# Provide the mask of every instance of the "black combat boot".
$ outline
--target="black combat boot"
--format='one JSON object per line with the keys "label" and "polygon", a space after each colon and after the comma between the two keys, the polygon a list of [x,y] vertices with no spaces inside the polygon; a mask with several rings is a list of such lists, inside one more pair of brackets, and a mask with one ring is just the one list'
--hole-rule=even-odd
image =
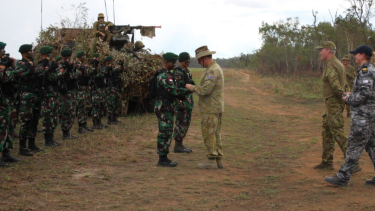
{"label": "black combat boot", "polygon": [[7,167],[8,165],[5,161],[4,162],[1,156],[0,159],[0,167]]}
{"label": "black combat boot", "polygon": [[175,142],[174,153],[191,153],[192,151],[192,150],[183,146],[183,140],[181,140],[175,139]]}
{"label": "black combat boot", "polygon": [[83,134],[81,133],[91,132],[94,130],[87,127],[87,123],[79,123],[78,133],[79,133]]}
{"label": "black combat boot", "polygon": [[10,150],[6,148],[3,149],[3,150],[1,159],[5,162],[17,162],[21,160],[10,155]]}
{"label": "black combat boot", "polygon": [[375,177],[372,179],[370,179],[366,180],[365,184],[368,185],[370,185],[375,186]]}
{"label": "black combat boot", "polygon": [[110,115],[108,118],[107,124],[110,125],[112,125],[110,124],[116,125],[117,123],[113,121],[113,119]]}
{"label": "black combat boot", "polygon": [[102,129],[102,128],[99,123],[99,120],[93,120],[93,127],[91,128],[96,129]]}
{"label": "black combat boot", "polygon": [[52,132],[51,136],[51,140],[52,139],[54,144],[58,146],[62,145],[62,144],[58,142],[54,139],[54,135]]}
{"label": "black combat boot", "polygon": [[319,164],[315,166],[314,165],[314,169],[321,170],[334,170],[333,164],[331,163],[325,163],[323,162]]}
{"label": "black combat boot", "polygon": [[101,128],[105,127],[103,128],[107,128],[110,126],[107,124],[105,124],[103,125],[100,118],[99,120],[99,124]]}
{"label": "black combat boot", "polygon": [[44,135],[45,139],[45,146],[50,147],[55,147],[60,145],[59,143],[55,142],[53,138],[53,134],[46,134]]}
{"label": "black combat boot", "polygon": [[121,123],[120,119],[119,121],[118,119],[118,115],[113,115],[112,121],[117,123]]}
{"label": "black combat boot", "polygon": [[87,131],[92,132],[95,131],[87,126],[87,122],[83,124],[83,128]]}
{"label": "black combat boot", "polygon": [[33,156],[33,153],[29,151],[30,150],[26,148],[26,146],[27,138],[20,138],[20,148],[18,154],[18,155],[27,156]]}
{"label": "black combat boot", "polygon": [[325,181],[333,185],[344,187],[348,187],[348,182],[345,181],[338,177],[336,176],[338,175],[335,175],[331,177],[325,177]]}
{"label": "black combat boot", "polygon": [[28,149],[33,152],[36,153],[43,151],[44,151],[44,150],[36,146],[35,142],[35,138],[29,138]]}
{"label": "black combat boot", "polygon": [[69,131],[70,130],[63,130],[63,140],[66,140],[71,139],[69,140],[77,139],[77,137],[72,135]]}
{"label": "black combat boot", "polygon": [[177,166],[178,163],[176,162],[174,162],[168,159],[167,155],[159,155],[159,160],[157,166],[166,167],[173,167]]}

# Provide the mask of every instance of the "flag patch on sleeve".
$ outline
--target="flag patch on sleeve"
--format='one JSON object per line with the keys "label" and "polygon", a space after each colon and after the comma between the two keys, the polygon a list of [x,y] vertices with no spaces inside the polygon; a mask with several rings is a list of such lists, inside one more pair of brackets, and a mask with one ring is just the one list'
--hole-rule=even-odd
{"label": "flag patch on sleeve", "polygon": [[213,76],[208,76],[208,79],[213,79]]}

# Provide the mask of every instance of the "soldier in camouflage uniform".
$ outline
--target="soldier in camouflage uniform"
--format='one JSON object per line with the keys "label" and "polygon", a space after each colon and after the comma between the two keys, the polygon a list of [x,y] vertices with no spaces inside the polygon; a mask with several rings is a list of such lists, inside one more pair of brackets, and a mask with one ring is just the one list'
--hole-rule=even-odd
{"label": "soldier in camouflage uniform", "polygon": [[108,124],[116,124],[121,122],[117,119],[120,105],[120,84],[121,80],[119,74],[120,74],[124,71],[123,67],[123,63],[121,60],[119,65],[114,65],[112,61],[112,58],[113,57],[109,56],[105,58],[105,70],[107,77],[106,76],[108,88],[107,89],[107,98],[108,120]]}
{"label": "soldier in camouflage uniform", "polygon": [[[56,101],[56,105],[57,115],[56,119],[62,120],[61,119],[61,95],[59,91],[55,94],[57,94]],[[55,64],[57,67],[56,72],[60,73],[60,69],[58,67],[60,66],[62,58],[61,56],[57,56],[55,59]],[[60,86],[60,83],[62,83],[62,77],[60,76],[58,80],[57,79],[58,90]],[[58,121],[55,123],[57,123],[55,128],[57,127]],[[61,75],[63,74],[59,74]]]}
{"label": "soldier in camouflage uniform", "polygon": [[94,58],[91,60],[91,64],[94,69],[90,76],[91,78],[92,97],[91,98],[92,104],[92,108],[91,115],[93,123],[93,129],[102,129],[103,127],[101,123],[101,118],[103,117],[104,113],[104,109],[106,101],[105,96],[105,90],[104,71],[102,71],[102,67],[99,66],[100,55],[98,54],[94,54]]}
{"label": "soldier in camouflage uniform", "polygon": [[[192,111],[194,104],[192,93],[185,96],[178,99],[176,104],[175,111],[175,117],[176,119],[173,136],[175,140],[175,144],[174,151],[176,153],[189,153],[193,151],[191,149],[187,148],[183,145],[183,140],[187,133],[191,120]],[[186,84],[191,84],[195,85],[194,81],[192,80],[192,76],[188,68],[190,61],[190,55],[186,52],[184,52],[179,55],[179,60],[180,66],[175,68],[173,74],[174,74],[176,86],[179,87],[184,88]]]}
{"label": "soldier in camouflage uniform", "polygon": [[[42,75],[44,75],[45,71],[36,69],[34,64],[32,60],[33,56],[32,45],[27,44],[20,46],[19,51],[22,55],[22,60],[18,61],[16,66],[16,70],[25,72],[24,73],[20,80],[19,88],[21,92],[20,99],[21,97],[20,112],[21,125],[20,130],[20,144],[19,155],[28,156],[33,156],[33,152],[39,152],[42,150],[35,145],[35,140],[37,133],[37,127],[39,120],[40,111],[41,107],[41,93],[38,89],[41,82],[40,77]],[[28,139],[28,148],[26,148],[26,143]]]}
{"label": "soldier in camouflage uniform", "polygon": [[169,154],[169,147],[171,142],[173,130],[173,126],[174,110],[175,105],[177,96],[182,96],[186,95],[188,91],[184,88],[180,88],[176,86],[172,73],[170,72],[174,67],[178,58],[176,54],[169,52],[163,55],[164,63],[163,69],[159,70],[156,79],[156,87],[157,97],[155,103],[155,107],[154,111],[158,120],[159,131],[157,139],[157,150],[159,155],[159,159],[158,166],[167,167],[174,167],[178,164],[168,159],[167,155]]}
{"label": "soldier in camouflage uniform", "polygon": [[199,97],[199,105],[201,117],[202,117],[201,124],[202,133],[208,153],[206,155],[208,159],[205,163],[198,164],[198,168],[207,169],[212,169],[223,168],[222,158],[224,157],[222,146],[221,136],[222,114],[224,111],[224,78],[222,69],[212,58],[212,54],[217,53],[214,51],[210,51],[205,45],[195,50],[198,62],[202,67],[207,68],[201,77],[200,86],[188,84],[187,83],[186,88],[197,94]]}
{"label": "soldier in camouflage uniform", "polygon": [[[353,82],[356,75],[354,68],[351,64],[350,66],[350,58],[349,56],[345,56],[342,58],[342,62],[345,68],[346,79],[348,88],[347,89],[346,91],[351,92],[353,88]],[[350,117],[350,105],[346,104],[345,108],[346,108],[347,113],[347,117]]]}
{"label": "soldier in camouflage uniform", "polygon": [[[375,91],[374,87],[375,81],[375,68],[370,62],[372,54],[372,49],[368,45],[363,45],[354,50],[349,52],[355,55],[355,59],[360,68],[354,82],[353,93],[344,93],[342,98],[346,103],[351,105],[352,116],[351,119],[350,134],[348,140],[348,149],[346,153],[346,157],[345,162],[337,174],[332,177],[325,177],[325,181],[331,184],[346,187],[348,184],[356,167],[364,149],[367,151],[374,166],[375,166],[375,122],[374,124],[375,116]],[[375,177],[371,180],[367,180],[366,184],[371,185],[375,185]]]}
{"label": "soldier in camouflage uniform", "polygon": [[70,130],[73,124],[76,113],[76,100],[77,78],[80,73],[75,72],[74,64],[70,62],[70,58],[72,51],[68,49],[63,49],[61,52],[62,60],[61,64],[59,68],[64,72],[64,77],[60,84],[61,104],[61,128],[63,132],[63,139],[75,139],[78,137],[71,135]]}
{"label": "soldier in camouflage uniform", "polygon": [[315,48],[320,50],[321,59],[327,63],[322,75],[323,85],[323,96],[325,100],[325,105],[326,109],[323,118],[322,132],[323,142],[323,147],[322,162],[314,167],[314,169],[324,169],[333,170],[333,154],[335,142],[337,143],[345,156],[347,148],[347,138],[344,134],[344,119],[343,117],[344,103],[341,98],[345,88],[346,82],[345,72],[344,67],[340,61],[335,56],[336,47],[334,43],[330,41],[326,41]]}
{"label": "soldier in camouflage uniform", "polygon": [[58,70],[57,63],[50,61],[50,54],[54,48],[48,46],[44,46],[40,48],[41,60],[38,64],[37,69],[40,71],[46,71],[42,81],[43,90],[45,90],[45,95],[42,104],[43,129],[45,141],[45,146],[59,146],[60,144],[54,140],[53,136],[55,130],[57,126],[57,118],[58,112],[57,108],[58,86],[57,81],[59,77],[62,77],[62,74]]}
{"label": "soldier in camouflage uniform", "polygon": [[90,88],[89,84],[90,80],[90,76],[92,73],[92,68],[88,65],[86,63],[86,56],[84,52],[82,51],[78,51],[76,55],[76,56],[78,60],[75,65],[76,69],[79,73],[81,75],[78,79],[77,105],[77,115],[79,127],[78,129],[78,133],[82,133],[91,132],[94,130],[89,128],[88,129],[87,124],[88,112],[86,108],[86,106],[88,106],[90,102]]}
{"label": "soldier in camouflage uniform", "polygon": [[112,24],[114,23],[104,21],[104,17],[105,18],[103,13],[99,13],[98,16],[98,21],[96,21],[93,25],[93,31],[96,37],[98,37],[110,44],[113,35],[112,34],[109,30],[109,27],[114,25]]}
{"label": "soldier in camouflage uniform", "polygon": [[20,161],[20,160],[10,155],[10,149],[13,149],[13,143],[14,125],[12,120],[12,116],[15,117],[15,112],[12,108],[14,104],[14,94],[17,93],[17,90],[14,85],[15,85],[16,77],[19,76],[19,72],[13,71],[12,67],[14,64],[14,59],[4,55],[4,49],[7,43],[0,42],[0,152],[2,152],[2,155],[0,159],[0,167],[9,165],[5,162],[16,162]]}

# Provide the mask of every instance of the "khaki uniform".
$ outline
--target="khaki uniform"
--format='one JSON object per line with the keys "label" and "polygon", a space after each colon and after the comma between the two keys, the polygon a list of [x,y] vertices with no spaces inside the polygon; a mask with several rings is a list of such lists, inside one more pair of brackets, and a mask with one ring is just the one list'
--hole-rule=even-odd
{"label": "khaki uniform", "polygon": [[346,84],[345,68],[342,64],[336,57],[332,57],[327,63],[322,76],[323,84],[323,94],[325,101],[325,113],[323,116],[322,134],[323,140],[323,149],[322,162],[328,164],[332,164],[333,160],[333,154],[335,142],[339,145],[345,157],[345,155],[347,148],[347,138],[344,134],[344,128],[343,130],[344,122],[343,113],[344,107],[344,103],[342,100],[342,95],[344,92],[344,88]]}
{"label": "khaki uniform", "polygon": [[[353,88],[353,83],[356,76],[356,73],[353,66],[351,65],[347,65],[349,66],[345,67],[346,79],[348,85],[348,89],[350,89],[346,91],[348,92],[352,92]],[[350,105],[346,104],[346,110],[349,115],[350,113]]]}
{"label": "khaki uniform", "polygon": [[216,158],[220,158],[224,156],[222,148],[221,135],[220,135],[222,119],[222,114],[224,111],[224,79],[223,72],[221,68],[216,62],[212,62],[209,66],[205,71],[201,77],[200,85],[198,86],[192,85],[190,89],[191,91],[196,93],[199,97],[199,103],[198,103],[202,120],[201,121],[201,127],[203,138],[208,151],[207,156],[210,159]]}
{"label": "khaki uniform", "polygon": [[[109,44],[110,44],[113,35],[109,32],[109,28],[108,31],[105,31],[105,26],[114,25],[110,22],[103,21],[103,22],[96,21],[93,26],[93,31],[95,36],[101,38]],[[104,37],[99,33],[101,32],[105,34],[105,36]]]}

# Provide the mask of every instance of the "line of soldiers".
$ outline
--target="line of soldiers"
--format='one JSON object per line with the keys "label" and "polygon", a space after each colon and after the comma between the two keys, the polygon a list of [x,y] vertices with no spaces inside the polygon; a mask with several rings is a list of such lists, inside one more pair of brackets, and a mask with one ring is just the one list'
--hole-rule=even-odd
{"label": "line of soldiers", "polygon": [[[0,149],[2,154],[0,161],[0,166],[8,166],[7,162],[16,162],[20,160],[10,155],[10,151],[13,147],[13,138],[17,136],[15,132],[16,125],[19,115],[21,123],[19,135],[19,142],[20,146],[18,154],[24,156],[30,156],[43,150],[36,145],[35,141],[39,119],[43,118],[43,129],[45,141],[45,146],[50,147],[61,145],[54,138],[54,132],[57,126],[59,115],[64,140],[78,138],[69,132],[77,115],[79,128],[77,132],[82,133],[93,132],[94,129],[102,129],[111,124],[121,123],[118,119],[118,110],[120,105],[119,96],[121,79],[120,75],[124,70],[122,60],[118,64],[114,64],[112,57],[108,55],[100,65],[100,54],[94,54],[94,58],[88,64],[86,54],[80,50],[76,54],[77,62],[72,62],[72,49],[63,49],[60,56],[56,57],[54,62],[51,58],[53,47],[45,46],[40,48],[41,59],[34,65],[32,45],[27,44],[20,46],[19,51],[23,58],[16,62],[14,58],[5,55],[5,43],[0,42]],[[87,126],[88,115],[88,106],[91,102],[92,108],[91,114],[93,123],[92,129]],[[101,120],[107,114],[108,122],[104,126]]]}

